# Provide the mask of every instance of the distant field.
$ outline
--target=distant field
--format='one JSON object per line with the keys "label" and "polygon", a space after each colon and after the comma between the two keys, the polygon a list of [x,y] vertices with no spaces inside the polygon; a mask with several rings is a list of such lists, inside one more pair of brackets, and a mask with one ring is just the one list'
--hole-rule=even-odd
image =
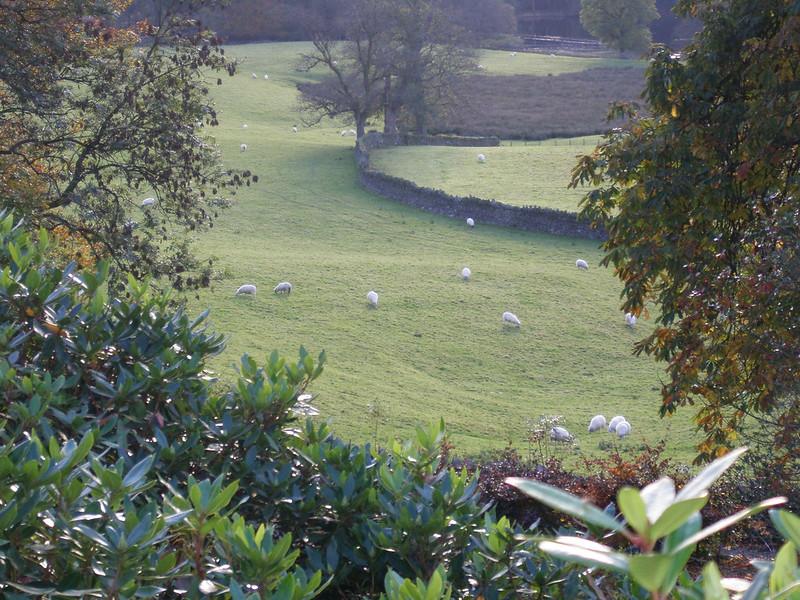
{"label": "distant field", "polygon": [[[227,53],[243,60],[242,71],[215,90],[222,125],[210,131],[220,144],[226,166],[251,169],[261,177],[259,183],[242,191],[210,232],[197,236],[198,251],[218,257],[219,278],[189,304],[192,312],[210,307],[213,328],[228,335],[228,351],[213,363],[225,379],[231,378],[240,355],[246,352],[262,361],[274,349],[293,357],[301,344],[314,353],[326,349],[329,367],[313,388],[322,419],[331,419],[335,433],[358,442],[373,438],[375,420],[367,414],[370,404],[380,407],[379,440],[410,435],[415,424],[445,417],[459,453],[502,448],[509,441],[522,445],[527,421],[543,414],[564,416],[583,453],[598,455],[601,442],[612,442],[610,434],[587,435],[586,426],[593,413],[625,414],[634,426],[633,435],[617,445],[624,450],[666,437],[670,454],[688,461],[695,433],[686,413],[666,421],[658,418],[660,369],[647,358],[631,356],[632,344],[650,328],[645,320],[635,332],[627,328],[619,308],[620,285],[609,271],[596,267],[602,255],[595,243],[479,225],[471,231],[461,221],[435,216],[371,195],[358,187],[352,151],[354,139],[338,135],[344,124],[331,122],[293,134],[290,128],[297,123],[295,84],[317,77],[294,71],[298,53],[309,48],[305,43],[234,45]],[[520,330],[503,327],[500,314],[507,309],[516,313],[523,323]],[[233,291],[244,282],[258,285],[257,297],[234,297]],[[270,288],[285,279],[296,286],[291,296],[274,296]],[[370,288],[380,293],[380,308],[369,310],[365,296]],[[473,281],[463,283],[457,274],[465,264],[473,270]],[[581,256],[592,266],[588,273],[577,270],[573,264]],[[483,172],[494,179],[495,156]],[[537,67],[536,57],[524,57],[529,67]],[[247,153],[239,152],[240,143],[248,144]]]}
{"label": "distant field", "polygon": [[[571,171],[577,161],[576,155],[591,152],[600,137],[592,136],[583,138],[550,140],[539,142],[515,142],[494,148],[474,148],[418,146],[383,149],[371,152],[371,167],[394,176],[410,180],[422,186],[439,189],[453,195],[481,197],[519,206],[533,205],[575,212],[586,189],[567,189]],[[487,159],[483,165],[477,162],[477,153],[483,153]]]}
{"label": "distant field", "polygon": [[629,67],[633,65],[643,66],[645,61],[636,61],[614,58],[598,58],[537,54],[520,52],[513,56],[508,51],[480,50],[476,58],[483,68],[481,72],[488,75],[519,75],[540,76],[555,75],[579,72],[594,68],[612,68]]}

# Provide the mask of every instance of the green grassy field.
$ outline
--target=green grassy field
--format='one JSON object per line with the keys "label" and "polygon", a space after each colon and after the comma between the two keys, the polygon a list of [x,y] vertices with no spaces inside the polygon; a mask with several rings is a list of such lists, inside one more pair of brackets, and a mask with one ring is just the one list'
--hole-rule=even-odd
{"label": "green grassy field", "polygon": [[[551,140],[540,142],[515,142],[492,148],[435,147],[431,146],[401,147],[377,150],[371,153],[371,167],[394,176],[410,180],[422,186],[439,189],[453,195],[491,199],[518,206],[533,205],[571,211],[575,211],[586,192],[585,188],[567,189],[571,171],[577,161],[576,155],[591,152],[600,137],[590,137]],[[478,152],[486,155],[486,162],[482,164],[477,162]]]}
{"label": "green grassy field", "polygon": [[488,50],[480,50],[476,59],[483,68],[480,73],[490,75],[532,75],[543,76],[582,71],[590,68],[603,67],[629,67],[635,64],[644,64],[643,61],[637,61],[615,58],[600,58],[565,56],[527,53],[523,52],[511,57],[511,52]]}
{"label": "green grassy field", "polygon": [[[357,186],[352,154],[353,138],[340,138],[341,122],[290,132],[298,122],[295,85],[310,76],[293,70],[303,43],[232,46],[227,52],[245,60],[240,73],[216,90],[222,126],[212,130],[227,165],[254,170],[262,180],[241,193],[210,232],[198,236],[198,251],[216,256],[224,276],[189,305],[195,311],[210,307],[213,328],[229,335],[228,350],[213,365],[227,378],[242,353],[263,359],[274,349],[293,357],[301,344],[315,353],[325,348],[330,359],[325,373],[313,388],[322,417],[331,419],[335,433],[360,442],[372,437],[374,424],[367,407],[376,404],[380,410],[379,438],[407,435],[417,423],[444,417],[461,454],[502,447],[510,440],[521,446],[527,419],[545,415],[564,415],[583,452],[594,454],[610,434],[586,434],[589,418],[598,412],[627,415],[634,432],[621,446],[632,448],[667,437],[671,454],[687,460],[694,435],[687,413],[669,421],[657,418],[660,369],[647,359],[631,356],[631,346],[647,327],[629,331],[619,308],[620,286],[609,271],[596,267],[601,255],[595,243],[484,226],[468,229],[463,222],[430,215],[366,193]],[[520,330],[503,327],[500,314],[507,309],[516,313],[523,323]],[[233,292],[242,283],[255,283],[260,290],[256,297],[234,297]],[[273,296],[270,288],[285,279],[296,286],[291,296]],[[371,311],[364,296],[372,288],[380,294],[380,308]],[[464,282],[457,276],[465,264],[473,270],[473,281]],[[573,266],[579,256],[593,267],[584,273]],[[248,144],[247,153],[239,152],[240,143]]]}

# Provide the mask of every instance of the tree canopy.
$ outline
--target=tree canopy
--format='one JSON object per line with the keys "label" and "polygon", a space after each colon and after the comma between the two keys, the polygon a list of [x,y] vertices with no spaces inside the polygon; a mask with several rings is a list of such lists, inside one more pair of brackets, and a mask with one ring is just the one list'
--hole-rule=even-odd
{"label": "tree canopy", "polygon": [[582,214],[608,231],[604,264],[613,265],[624,286],[624,310],[639,314],[655,307],[655,329],[636,348],[666,363],[668,378],[662,389],[662,413],[666,415],[686,405],[697,405],[696,423],[707,434],[699,449],[702,457],[710,457],[735,444],[742,426],[750,417],[774,425],[775,443],[789,452],[800,421],[800,85],[800,4],[783,0],[685,0],[676,7],[681,14],[702,19],[705,28],[681,56],[662,46],[655,49],[647,75],[646,115],[627,107],[628,125],[610,132],[590,156],[584,157],[574,171],[573,184],[586,183],[599,187],[585,197]]}
{"label": "tree canopy", "polygon": [[658,18],[659,14],[655,4],[655,0],[581,0],[580,24],[592,35],[605,44],[621,52],[646,50],[653,38],[648,24]]}
{"label": "tree canopy", "polygon": [[[206,3],[162,1],[157,17],[125,28],[118,25],[118,16],[127,3],[116,0],[29,0],[25,2],[3,2],[3,18],[0,22],[0,167],[0,196],[4,204],[27,216],[28,224],[45,227],[58,237],[69,258],[87,262],[108,258],[116,271],[168,278],[175,287],[204,285],[208,280],[208,270],[193,257],[186,237],[179,234],[211,225],[215,212],[226,203],[225,194],[250,181],[250,174],[223,170],[216,147],[205,138],[204,127],[217,124],[216,112],[208,96],[210,85],[222,82],[216,71],[232,75],[236,65],[227,60],[216,36],[185,15]],[[145,196],[156,199],[146,210],[139,209]]]}

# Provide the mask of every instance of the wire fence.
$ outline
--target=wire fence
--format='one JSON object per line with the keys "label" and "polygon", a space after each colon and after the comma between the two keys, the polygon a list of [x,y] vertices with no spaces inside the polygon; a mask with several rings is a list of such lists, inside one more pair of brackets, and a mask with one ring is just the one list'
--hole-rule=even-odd
{"label": "wire fence", "polygon": [[591,146],[596,146],[602,138],[593,134],[592,136],[586,136],[570,138],[552,138],[540,140],[507,140],[502,142],[501,145],[506,146],[576,146],[580,147]]}

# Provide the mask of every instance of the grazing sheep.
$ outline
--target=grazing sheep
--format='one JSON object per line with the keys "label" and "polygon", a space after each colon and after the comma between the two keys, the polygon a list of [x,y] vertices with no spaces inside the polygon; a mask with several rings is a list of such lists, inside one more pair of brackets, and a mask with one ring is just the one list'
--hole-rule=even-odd
{"label": "grazing sheep", "polygon": [[630,434],[631,430],[631,426],[629,422],[625,421],[621,421],[616,427],[615,431],[619,438],[623,438]]}
{"label": "grazing sheep", "polygon": [[247,144],[242,143],[240,146],[240,151],[242,152],[246,152],[247,150]]}
{"label": "grazing sheep", "polygon": [[273,290],[274,293],[285,293],[290,294],[293,288],[292,284],[289,282],[281,282],[277,284]]}
{"label": "grazing sheep", "polygon": [[466,223],[469,227],[473,227],[475,226],[475,222],[473,218],[469,217],[466,219]]}
{"label": "grazing sheep", "polygon": [[155,198],[151,197],[150,197],[143,199],[141,203],[141,207],[146,207],[154,205],[156,202]]}
{"label": "grazing sheep", "polygon": [[268,74],[265,74],[264,77],[265,80],[268,80],[269,78]]}
{"label": "grazing sheep", "polygon": [[629,327],[633,328],[636,324],[637,320],[637,317],[631,313],[626,313],[625,315],[626,323]]}
{"label": "grazing sheep", "polygon": [[555,441],[563,442],[567,442],[573,440],[571,435],[566,428],[558,426],[552,428],[550,434],[550,438]]}
{"label": "grazing sheep", "polygon": [[248,126],[245,122],[243,125],[242,123],[242,128],[245,129],[249,128],[248,127]]}
{"label": "grazing sheep", "polygon": [[510,54],[510,56],[514,57],[518,54],[517,53],[516,51],[512,51]]}
{"label": "grazing sheep", "polygon": [[250,284],[245,284],[236,289],[235,295],[246,294],[256,295],[256,285]]}
{"label": "grazing sheep", "polygon": [[357,136],[357,131],[353,129],[350,129],[349,132],[349,134],[353,136]]}
{"label": "grazing sheep", "polygon": [[597,415],[592,418],[588,427],[588,431],[591,433],[606,428],[606,418],[602,415]]}
{"label": "grazing sheep", "polygon": [[298,130],[297,126],[293,126],[292,129],[293,133],[297,133],[298,131]]}
{"label": "grazing sheep", "polygon": [[471,271],[468,267],[464,267],[461,272],[462,279],[466,281],[470,279],[471,275]]}
{"label": "grazing sheep", "polygon": [[483,153],[479,153],[477,156],[477,159],[479,163],[485,163],[486,161],[486,157]]}
{"label": "grazing sheep", "polygon": [[340,135],[343,136],[341,137],[347,136],[348,133],[347,130],[342,130]]}
{"label": "grazing sheep", "polygon": [[588,264],[585,260],[581,259],[577,259],[575,265],[576,263],[576,267],[582,270],[588,270],[589,268]]}
{"label": "grazing sheep", "polygon": [[517,327],[521,327],[521,323],[516,315],[507,311],[502,314],[502,320],[513,325]]}
{"label": "grazing sheep", "polygon": [[480,70],[482,70],[486,68],[481,64],[480,64],[476,67]]}
{"label": "grazing sheep", "polygon": [[609,433],[615,433],[618,424],[625,421],[625,416],[614,416],[609,423],[608,430]]}
{"label": "grazing sheep", "polygon": [[367,299],[369,303],[372,307],[377,308],[378,304],[378,300],[379,298],[377,292],[373,291],[369,291],[367,294]]}
{"label": "grazing sheep", "polygon": [[257,79],[257,75],[256,73],[252,73],[252,77],[253,79]]}

